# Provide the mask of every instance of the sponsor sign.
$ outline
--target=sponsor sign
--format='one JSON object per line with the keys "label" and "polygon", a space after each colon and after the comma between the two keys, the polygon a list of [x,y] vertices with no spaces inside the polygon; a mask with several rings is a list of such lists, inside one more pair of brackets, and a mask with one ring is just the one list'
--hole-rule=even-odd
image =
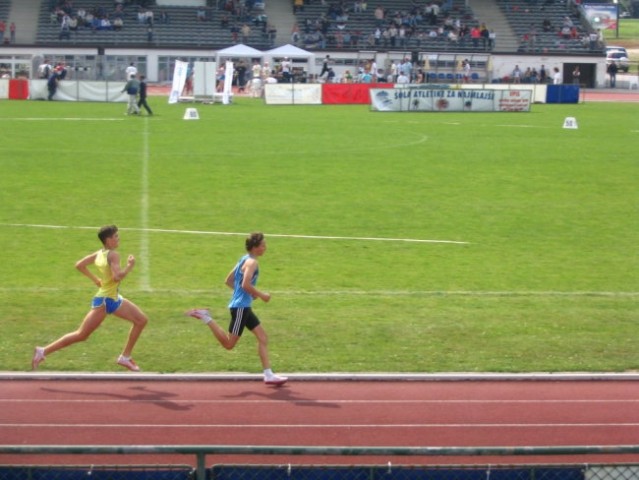
{"label": "sponsor sign", "polygon": [[530,110],[532,95],[532,90],[447,89],[439,89],[416,87],[403,88],[371,89],[371,106],[374,111],[398,111],[453,112],[465,111],[484,112],[526,112]]}

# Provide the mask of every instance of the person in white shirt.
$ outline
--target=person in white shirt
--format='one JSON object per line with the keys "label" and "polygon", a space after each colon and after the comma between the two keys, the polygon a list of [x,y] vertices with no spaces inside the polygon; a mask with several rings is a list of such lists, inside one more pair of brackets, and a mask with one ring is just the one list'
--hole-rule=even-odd
{"label": "person in white shirt", "polygon": [[409,84],[410,82],[410,80],[408,76],[402,71],[397,78],[397,84]]}
{"label": "person in white shirt", "polygon": [[125,73],[125,77],[128,81],[133,75],[133,77],[137,77],[137,75],[138,71],[133,62],[131,62],[129,66],[126,68]]}
{"label": "person in white shirt", "polygon": [[555,85],[559,85],[563,83],[562,78],[561,72],[560,72],[559,68],[555,67],[553,71],[554,71],[553,76],[553,84]]}

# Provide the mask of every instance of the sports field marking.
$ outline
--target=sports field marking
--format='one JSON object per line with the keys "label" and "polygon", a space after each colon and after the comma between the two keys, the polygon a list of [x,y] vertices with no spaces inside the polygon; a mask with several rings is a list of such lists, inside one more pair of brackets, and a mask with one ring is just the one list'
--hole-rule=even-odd
{"label": "sports field marking", "polygon": [[0,122],[2,120],[14,122],[17,121],[48,121],[52,122],[59,121],[118,121],[123,121],[126,119],[118,118],[82,118],[78,117],[56,118],[49,118],[29,117],[24,118],[0,118]]}
{"label": "sports field marking", "polygon": [[490,127],[497,126],[495,127],[523,128],[540,128],[545,129],[554,128],[558,128],[560,127],[556,127],[537,125],[528,125],[524,124],[520,125],[506,124],[500,124],[496,125],[482,125],[485,127]]}
{"label": "sports field marking", "polygon": [[[385,297],[449,297],[488,298],[493,297],[516,298],[551,298],[555,297],[562,298],[587,298],[591,297],[628,298],[639,297],[639,292],[585,291],[451,291],[390,290],[372,290],[368,291],[352,290],[312,290],[304,291],[282,290],[271,290],[271,293],[281,297],[299,297],[324,296],[329,297],[333,296],[340,297],[372,297],[376,298]],[[84,292],[85,288],[31,287],[0,287],[0,293],[30,293],[57,294],[61,292]],[[174,297],[189,297],[195,295],[211,294],[212,289],[157,288],[152,288],[153,293],[170,295]],[[143,290],[134,288],[128,288],[127,291],[132,293]]]}
{"label": "sports field marking", "polygon": [[[424,239],[402,238],[372,237],[323,236],[319,235],[309,235],[287,234],[266,233],[264,234],[269,237],[320,240],[338,240],[361,241],[397,242],[420,243],[428,243],[467,245],[471,242],[448,240]],[[118,227],[124,231],[132,231],[148,233],[162,233],[175,234],[198,235],[227,236],[246,236],[249,232],[224,232],[214,231],[192,230],[163,229],[153,228],[136,228]],[[44,224],[21,224],[5,223],[0,226],[11,227],[36,228],[49,229],[69,229],[96,230],[100,227],[92,226],[48,225]]]}
{"label": "sports field marking", "polygon": [[[133,398],[101,399],[94,397],[99,395],[110,396],[118,396],[118,394],[108,392],[100,393],[92,392],[90,399],[42,399],[22,398],[0,399],[0,403],[14,404],[19,403],[42,403],[51,404],[55,403],[64,404],[74,403],[81,404],[134,404],[138,403],[151,404],[164,404],[168,402],[179,404],[229,405],[252,404],[260,405],[278,403],[306,405],[341,404],[347,405],[351,404],[382,405],[389,404],[396,405],[400,404],[415,405],[438,405],[459,404],[464,405],[471,404],[476,405],[543,404],[638,404],[639,399],[528,399],[510,400],[506,399],[488,400],[459,399],[413,400],[401,400],[367,399],[359,400],[337,399],[298,400],[284,399],[255,399],[251,400],[234,398],[226,400],[212,399],[137,399]],[[63,390],[55,390],[56,393],[67,393]],[[126,392],[121,396],[126,397]]]}
{"label": "sports field marking", "polygon": [[151,291],[149,266],[150,264],[150,257],[148,221],[149,215],[149,163],[150,159],[149,144],[149,128],[148,117],[145,117],[144,125],[142,135],[141,172],[141,197],[140,201],[141,205],[140,212],[141,235],[140,242],[140,288],[144,291]]}
{"label": "sports field marking", "polygon": [[28,428],[83,429],[89,428],[96,429],[143,429],[158,428],[165,429],[169,428],[176,429],[201,429],[216,428],[228,430],[248,429],[252,430],[263,429],[305,429],[309,428],[318,429],[349,429],[353,428],[366,429],[402,429],[461,428],[465,429],[476,428],[496,428],[501,429],[506,428],[525,429],[538,428],[566,428],[570,429],[579,428],[619,428],[623,427],[636,428],[639,423],[475,423],[431,423],[416,424],[412,423],[384,424],[346,424],[342,423],[330,424],[325,423],[317,424],[204,424],[134,424],[128,423],[124,424],[72,423],[57,424],[51,423],[2,423],[0,427],[7,428],[17,428],[24,429]]}

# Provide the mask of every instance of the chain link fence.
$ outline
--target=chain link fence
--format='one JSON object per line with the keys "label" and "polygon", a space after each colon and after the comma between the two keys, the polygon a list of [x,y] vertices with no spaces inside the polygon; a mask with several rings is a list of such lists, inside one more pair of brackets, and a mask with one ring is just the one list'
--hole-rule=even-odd
{"label": "chain link fence", "polygon": [[[639,478],[639,465],[505,465],[501,466],[489,465],[461,466],[374,466],[342,465],[338,466],[288,465],[217,465],[206,470],[206,480],[635,480]],[[0,480],[195,480],[197,476],[196,470],[190,466],[168,465],[140,466],[0,466]]]}
{"label": "chain link fence", "polygon": [[[639,480],[639,463],[585,463],[586,455],[632,455],[635,460],[639,451],[639,445],[595,447],[520,447],[510,448],[488,447],[426,447],[422,448],[376,447],[288,447],[248,446],[0,446],[0,480]],[[57,465],[66,454],[77,455],[95,455],[110,454],[133,455],[137,454],[156,455],[175,454],[196,455],[196,468],[189,465],[153,465],[81,466]],[[429,457],[443,455],[470,458],[486,455],[504,457],[504,462],[497,464],[436,465],[384,464],[385,459],[371,465],[341,464],[344,459],[366,456],[389,458],[404,456],[419,457],[422,463]],[[206,455],[249,455],[249,456],[284,455],[297,457],[299,464],[254,464],[247,463],[206,465]],[[585,458],[577,463],[528,464],[508,465],[508,456],[533,456],[537,459],[557,455]],[[54,455],[56,465],[11,465],[21,454]],[[306,463],[306,458],[317,455],[342,457],[339,465],[323,464],[327,460]]]}

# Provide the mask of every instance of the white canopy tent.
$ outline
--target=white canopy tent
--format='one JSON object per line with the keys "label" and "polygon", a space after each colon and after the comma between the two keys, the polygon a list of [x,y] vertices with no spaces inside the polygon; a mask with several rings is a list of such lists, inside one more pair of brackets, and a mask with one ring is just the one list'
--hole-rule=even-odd
{"label": "white canopy tent", "polygon": [[275,59],[281,59],[286,57],[297,63],[294,59],[302,59],[306,60],[306,65],[305,69],[308,74],[315,74],[315,62],[314,64],[315,54],[290,44],[289,44],[264,52],[265,60],[268,60],[272,66]]}
{"label": "white canopy tent", "polygon": [[265,53],[252,47],[243,44],[239,44],[217,51],[216,56],[216,63],[221,66],[223,61],[241,58],[247,58],[251,59],[255,58],[261,60]]}

